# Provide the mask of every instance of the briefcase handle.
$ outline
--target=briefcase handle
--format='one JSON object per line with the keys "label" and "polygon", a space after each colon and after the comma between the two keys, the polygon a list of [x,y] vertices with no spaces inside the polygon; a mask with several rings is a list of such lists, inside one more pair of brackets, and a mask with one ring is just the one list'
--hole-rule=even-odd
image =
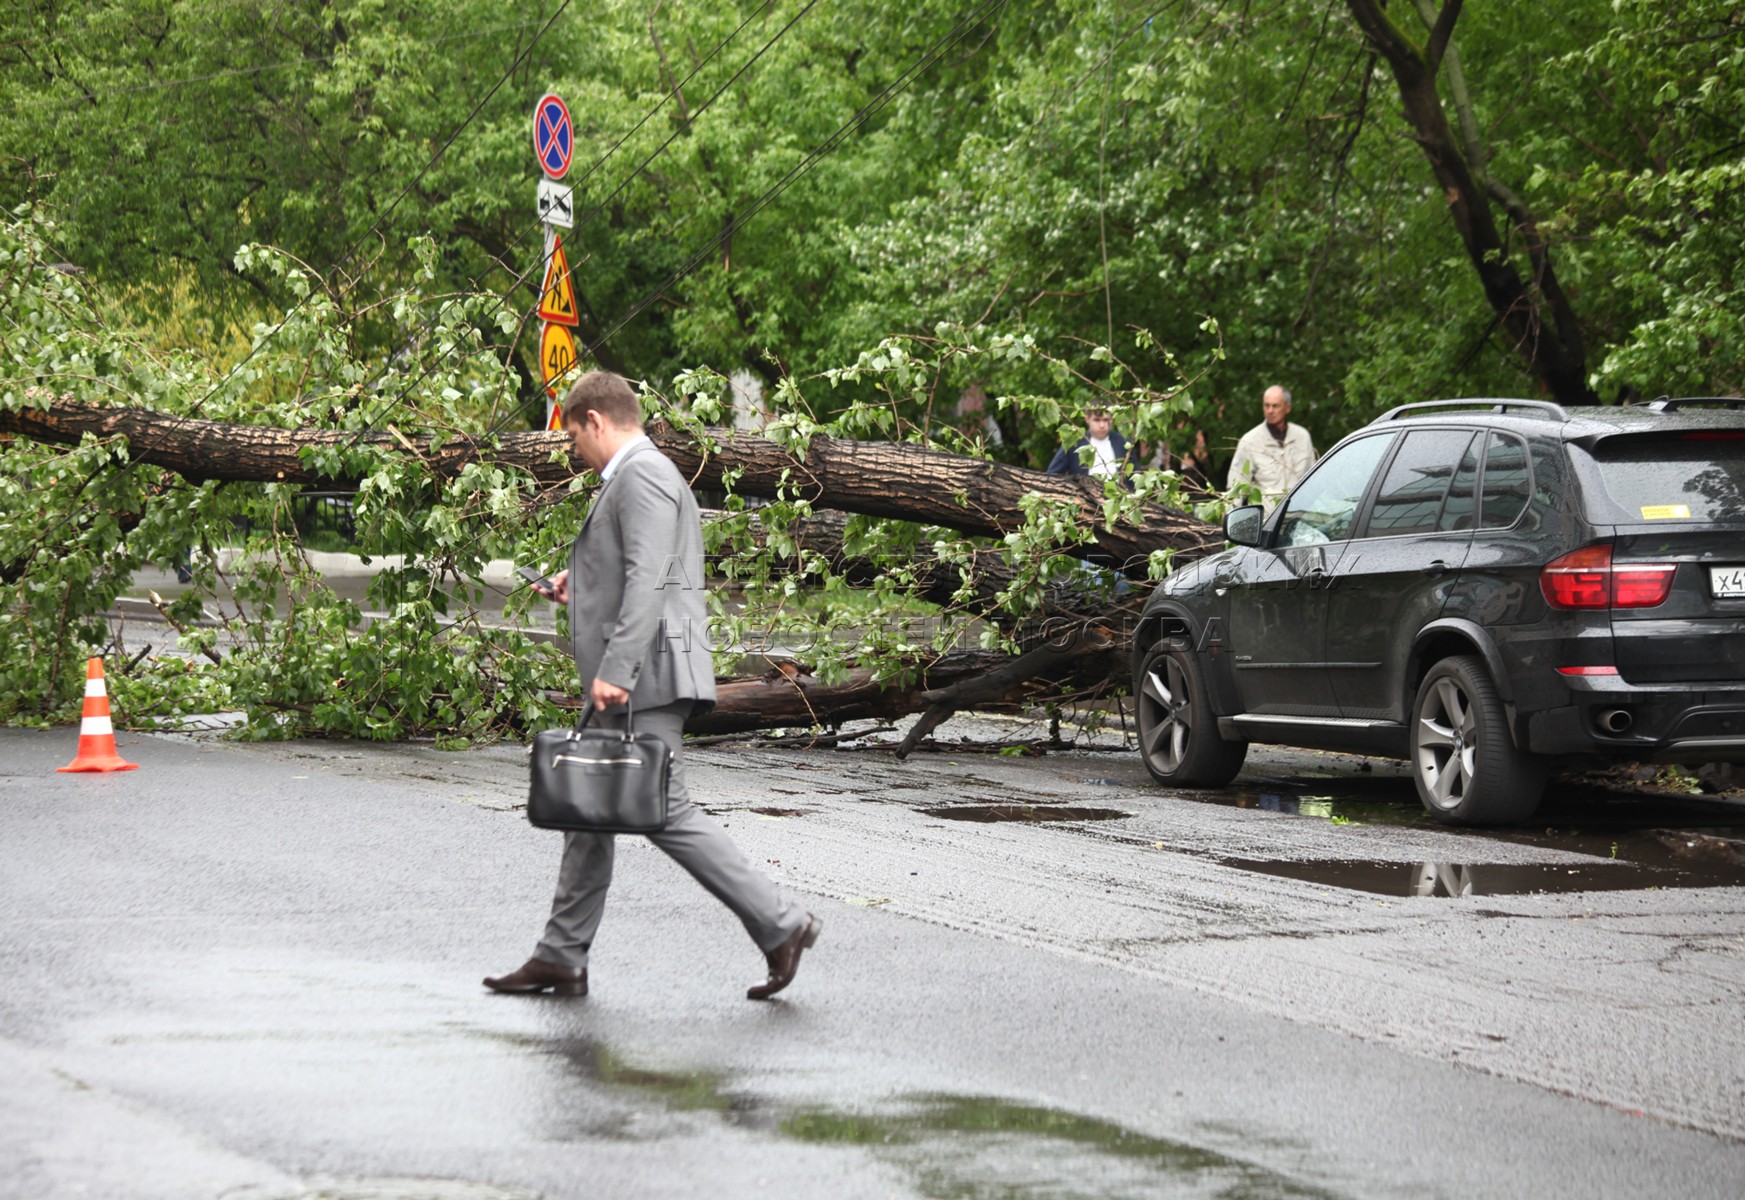
{"label": "briefcase handle", "polygon": [[[581,716],[576,725],[574,732],[579,735],[585,729],[596,710],[590,695],[584,697],[584,703]],[[629,742],[634,739],[635,733],[633,725],[634,718],[633,701],[627,697],[625,702],[626,710],[626,724],[621,736],[622,741]]]}

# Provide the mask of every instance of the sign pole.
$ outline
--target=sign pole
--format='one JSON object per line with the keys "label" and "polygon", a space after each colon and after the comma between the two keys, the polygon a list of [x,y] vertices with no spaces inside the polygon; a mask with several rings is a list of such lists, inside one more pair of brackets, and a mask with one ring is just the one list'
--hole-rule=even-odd
{"label": "sign pole", "polygon": [[[541,272],[543,300],[543,282],[550,269],[556,236],[555,226],[545,221],[542,225],[543,241]],[[562,429],[561,403],[557,396],[548,388],[548,400],[544,427],[547,431]],[[540,327],[540,340],[542,364],[542,376],[547,375],[549,370],[544,363],[546,337],[550,323],[542,319]]]}

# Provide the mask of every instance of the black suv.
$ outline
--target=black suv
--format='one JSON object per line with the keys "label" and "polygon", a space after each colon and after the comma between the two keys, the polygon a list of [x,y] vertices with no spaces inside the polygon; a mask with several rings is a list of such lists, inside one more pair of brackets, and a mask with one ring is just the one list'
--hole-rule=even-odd
{"label": "black suv", "polygon": [[1134,646],[1141,752],[1154,778],[1170,785],[1223,786],[1238,772],[1251,740],[1408,759],[1424,806],[1438,819],[1461,824],[1517,823],[1536,810],[1552,761],[1600,758],[1690,762],[1745,759],[1745,400],[1663,400],[1641,407],[1573,408],[1522,399],[1447,401],[1401,406],[1338,443],[1268,517],[1258,506],[1233,510],[1224,523],[1232,547],[1169,576],[1149,598]]}

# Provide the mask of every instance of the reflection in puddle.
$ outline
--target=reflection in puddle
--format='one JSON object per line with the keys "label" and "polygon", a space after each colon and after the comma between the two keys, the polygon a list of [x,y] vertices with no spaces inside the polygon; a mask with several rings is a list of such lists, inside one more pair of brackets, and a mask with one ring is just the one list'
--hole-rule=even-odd
{"label": "reflection in puddle", "polygon": [[[719,1072],[655,1070],[634,1066],[605,1047],[586,1039],[562,1039],[546,1044],[587,1080],[633,1096],[654,1099],[671,1112],[715,1113],[724,1121],[813,1146],[858,1150],[907,1175],[918,1193],[936,1200],[1016,1200],[1027,1197],[1110,1200],[1158,1196],[1219,1198],[1276,1197],[1285,1200],[1330,1200],[1331,1194],[1237,1158],[1187,1143],[1155,1137],[1098,1118],[990,1097],[928,1094],[899,1097],[883,1107],[850,1111],[827,1106],[781,1107],[736,1088]],[[635,1136],[642,1141],[663,1134],[642,1124]]]}
{"label": "reflection in puddle", "polygon": [[1745,886],[1745,845],[1734,830],[1716,831],[1655,829],[1617,834],[1548,833],[1544,838],[1522,834],[1508,839],[1590,854],[1593,863],[1515,864],[1408,863],[1349,859],[1292,861],[1217,858],[1221,864],[1258,873],[1386,895],[1450,897],[1654,889],[1686,889]]}
{"label": "reflection in puddle", "polygon": [[[1379,775],[1338,779],[1339,796],[1292,792],[1289,781],[1267,781],[1259,787],[1181,794],[1184,798],[1232,807],[1320,818],[1339,825],[1384,825],[1431,830],[1468,840],[1476,862],[1449,863],[1343,859],[1308,861],[1238,859],[1209,854],[1203,856],[1241,870],[1383,895],[1448,897],[1745,886],[1745,825],[1739,825],[1739,808],[1695,798],[1613,792],[1574,781],[1553,785],[1531,828],[1451,829],[1438,823],[1421,807],[1410,779]],[[1593,863],[1509,865],[1482,862],[1486,842],[1499,842],[1591,856]],[[1701,827],[1671,828],[1682,820]]]}
{"label": "reflection in puddle", "polygon": [[[1415,827],[1434,825],[1413,794],[1410,807],[1379,800],[1364,800],[1326,795],[1297,794],[1279,790],[1231,790],[1223,792],[1194,793],[1191,798],[1238,808],[1315,817],[1342,822]],[[1385,790],[1398,790],[1398,780],[1380,780]],[[1360,785],[1369,784],[1370,780],[1350,781]],[[1410,782],[1405,785],[1410,794]]]}
{"label": "reflection in puddle", "polygon": [[1032,822],[1097,821],[1129,818],[1132,814],[1117,810],[1102,808],[1015,804],[990,804],[932,808],[914,810],[924,815],[954,820],[980,822]]}
{"label": "reflection in puddle", "polygon": [[922,1194],[942,1200],[1020,1197],[1096,1198],[1103,1200],[1157,1196],[1310,1198],[1330,1195],[1252,1164],[1189,1144],[1152,1137],[1097,1118],[986,1097],[937,1095],[914,1097],[900,1110],[880,1113],[811,1109],[789,1115],[780,1124],[782,1134],[814,1145],[849,1145],[870,1148],[875,1156],[908,1172]]}
{"label": "reflection in puddle", "polygon": [[1223,865],[1257,873],[1390,896],[1429,896],[1453,898],[1477,895],[1502,895],[1731,886],[1745,884],[1745,870],[1683,871],[1621,863],[1615,865],[1575,866],[1560,864],[1510,865],[1488,864],[1469,865],[1352,860],[1286,861],[1219,859]]}
{"label": "reflection in puddle", "polygon": [[571,1066],[587,1078],[611,1087],[652,1094],[673,1111],[727,1111],[735,1105],[724,1089],[724,1079],[719,1073],[702,1071],[682,1072],[663,1071],[633,1066],[605,1047],[588,1040],[567,1040],[552,1044],[551,1048],[568,1060]]}

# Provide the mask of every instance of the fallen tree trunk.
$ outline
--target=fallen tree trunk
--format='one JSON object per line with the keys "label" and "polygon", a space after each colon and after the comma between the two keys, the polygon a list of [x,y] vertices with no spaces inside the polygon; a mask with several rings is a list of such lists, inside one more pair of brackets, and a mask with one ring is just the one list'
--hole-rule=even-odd
{"label": "fallen tree trunk", "polygon": [[[1125,670],[1119,655],[1100,648],[1087,654],[1075,648],[1044,661],[1034,658],[1019,671],[1008,671],[993,684],[980,684],[981,679],[1011,667],[1018,659],[996,652],[974,651],[949,654],[921,668],[912,682],[899,685],[878,682],[869,669],[854,670],[843,680],[825,685],[798,666],[787,665],[757,677],[719,681],[715,708],[686,720],[685,732],[698,735],[727,734],[767,729],[830,727],[857,720],[890,720],[933,709],[937,702],[928,693],[963,685],[975,685],[975,699],[956,706],[991,711],[1011,711],[1070,692],[1093,691],[1107,684],[1113,672]],[[558,699],[561,707],[581,708],[580,696]]]}
{"label": "fallen tree trunk", "polygon": [[[721,487],[724,471],[738,471],[732,489],[743,496],[803,498],[816,507],[945,527],[973,536],[1001,536],[1022,526],[1021,502],[1031,493],[1074,506],[1082,526],[1093,531],[1100,557],[1120,563],[1141,561],[1158,549],[1197,554],[1223,544],[1220,531],[1182,511],[1147,505],[1141,524],[1103,528],[1101,485],[1084,477],[1059,476],[917,446],[814,437],[800,457],[763,438],[712,430],[713,450],[658,421],[649,435],[695,486]],[[87,433],[102,438],[125,437],[132,460],[166,468],[192,480],[355,484],[323,474],[305,458],[307,452],[368,446],[416,456],[445,478],[457,475],[469,462],[488,461],[520,470],[545,483],[565,482],[585,470],[580,461],[568,458],[566,436],[547,432],[506,432],[496,444],[453,437],[433,446],[430,437],[406,435],[394,430],[359,432],[304,427],[290,430],[179,417],[142,408],[114,408],[57,399],[44,408],[0,409],[0,431],[51,444],[77,445]],[[567,456],[553,463],[553,453],[561,449]]]}

